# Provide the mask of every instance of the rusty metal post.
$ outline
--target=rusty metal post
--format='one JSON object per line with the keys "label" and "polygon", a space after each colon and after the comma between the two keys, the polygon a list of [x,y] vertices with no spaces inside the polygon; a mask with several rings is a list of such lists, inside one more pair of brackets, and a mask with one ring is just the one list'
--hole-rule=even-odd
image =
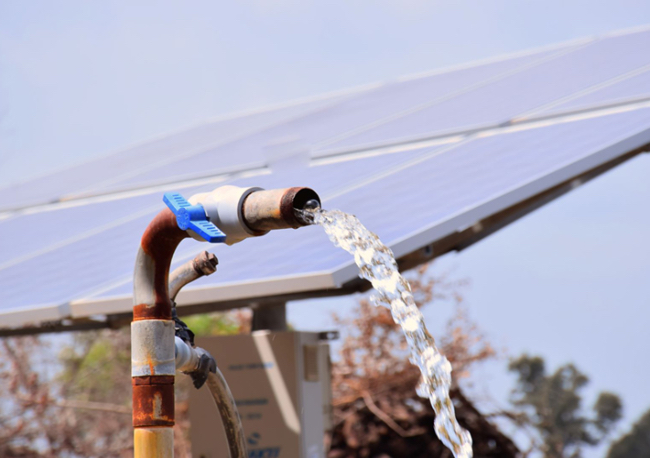
{"label": "rusty metal post", "polygon": [[189,234],[178,227],[175,215],[170,210],[166,209],[159,213],[149,225],[142,238],[140,249],[137,256],[134,277],[134,303],[132,329],[132,377],[133,399],[134,453],[135,458],[173,458],[173,453],[175,354],[175,338],[174,323],[172,319],[172,304],[168,292],[169,269],[174,252],[178,245]]}

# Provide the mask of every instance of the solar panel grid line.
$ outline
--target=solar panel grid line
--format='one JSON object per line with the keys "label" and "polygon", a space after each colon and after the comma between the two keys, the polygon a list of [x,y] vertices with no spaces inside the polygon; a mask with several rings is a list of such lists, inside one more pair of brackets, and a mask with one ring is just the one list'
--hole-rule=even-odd
{"label": "solar panel grid line", "polygon": [[458,136],[453,137],[447,137],[426,142],[403,144],[363,151],[343,153],[339,154],[326,155],[314,157],[310,160],[310,166],[316,166],[333,164],[343,162],[392,154],[397,154],[422,148],[435,147],[461,141],[464,137]]}
{"label": "solar panel grid line", "polygon": [[[577,46],[561,50],[551,55],[510,70],[474,84],[438,98],[423,104],[381,119],[369,124],[328,139],[318,144],[314,145],[315,149],[324,148],[329,145],[356,134],[382,125],[410,114],[430,107],[445,101],[450,100],[458,96],[489,85],[502,79],[522,71],[526,70],[563,55],[577,51],[581,47]],[[586,42],[582,46],[587,46],[592,42]]]}
{"label": "solar panel grid line", "polygon": [[576,120],[600,117],[618,113],[643,109],[648,107],[650,103],[650,94],[648,97],[636,98],[615,103],[593,106],[577,109],[569,109],[565,111],[557,111],[546,114],[542,114],[537,117],[514,122],[510,125],[504,126],[500,129],[492,129],[477,133],[478,136],[485,136],[498,134],[499,132],[506,133],[516,130],[535,128],[540,126],[572,122]]}
{"label": "solar panel grid line", "polygon": [[539,116],[539,114],[552,109],[565,103],[595,92],[639,75],[650,71],[650,63],[639,68],[633,70],[600,83],[594,85],[572,94],[556,100],[513,118],[512,122],[518,122],[522,120]]}
{"label": "solar panel grid line", "polygon": [[490,129],[476,133],[477,138],[504,134],[554,125],[569,123],[577,121],[610,116],[614,114],[629,112],[638,110],[642,110],[650,106],[650,100],[643,99],[634,103],[600,107],[596,107],[591,110],[583,110],[571,111],[564,113],[558,113],[520,121],[494,129]]}
{"label": "solar panel grid line", "polygon": [[597,91],[564,103],[555,108],[539,114],[538,117],[549,116],[574,111],[584,111],[601,107],[615,106],[619,105],[632,104],[644,101],[650,99],[650,72],[645,72],[640,74],[633,76],[627,81],[602,88]]}
{"label": "solar panel grid line", "polygon": [[595,38],[603,38],[616,37],[624,35],[628,35],[650,31],[650,24],[643,24],[638,26],[634,26],[622,29],[604,33],[596,36]]}
{"label": "solar panel grid line", "polygon": [[[488,130],[468,133],[461,137],[453,137],[458,140],[450,144],[445,148],[433,151],[428,155],[416,158],[397,167],[397,168],[382,172],[363,181],[353,184],[349,187],[327,196],[323,199],[324,201],[335,198],[346,193],[393,174],[429,159],[434,155],[444,154],[471,141],[476,138],[480,138],[493,135],[501,135],[523,130],[535,129],[559,123],[572,122],[593,117],[603,116],[634,109],[644,108],[648,105],[646,103],[636,107],[625,107],[610,109],[598,112],[582,114],[570,114],[556,119],[546,118],[538,120],[534,119],[523,120],[512,126],[499,126]],[[423,144],[412,144],[412,147],[427,147]],[[345,161],[345,156],[341,155],[335,155]],[[333,163],[331,162],[323,161],[319,163]],[[323,156],[323,160],[330,156]],[[351,154],[350,157],[356,157]]]}
{"label": "solar panel grid line", "polygon": [[[463,131],[485,128],[491,124],[499,125],[507,122],[518,115],[548,102],[543,99],[553,100],[575,92],[582,86],[587,86],[646,64],[650,56],[647,52],[642,52],[648,44],[648,33],[630,33],[619,37],[597,40],[579,48],[576,52],[541,64],[535,70],[520,72],[498,81],[489,86],[489,90],[473,91],[448,101],[397,119],[389,123],[352,136],[329,147],[339,152],[347,149],[367,149],[446,135],[457,134]],[[512,87],[534,87],[536,89],[519,93],[520,97],[510,98]],[[570,72],[579,67],[593,70],[580,76]],[[555,78],[555,84],[549,84],[540,77]],[[610,62],[617,58],[620,62]],[[564,73],[566,77],[558,77]]]}

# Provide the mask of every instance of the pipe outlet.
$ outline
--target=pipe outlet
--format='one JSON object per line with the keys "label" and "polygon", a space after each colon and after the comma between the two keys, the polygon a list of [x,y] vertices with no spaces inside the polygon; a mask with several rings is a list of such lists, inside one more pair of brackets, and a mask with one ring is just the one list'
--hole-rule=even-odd
{"label": "pipe outlet", "polygon": [[[264,190],[256,187],[242,188],[230,185],[226,185],[218,188],[211,192],[193,195],[188,201],[193,205],[198,204],[202,205],[209,220],[227,235],[225,243],[231,245],[249,237],[265,235],[271,230],[302,227],[310,223],[301,218],[299,211],[320,206],[320,198],[311,188],[299,187],[271,190]],[[191,232],[187,232],[199,241],[203,239]]]}

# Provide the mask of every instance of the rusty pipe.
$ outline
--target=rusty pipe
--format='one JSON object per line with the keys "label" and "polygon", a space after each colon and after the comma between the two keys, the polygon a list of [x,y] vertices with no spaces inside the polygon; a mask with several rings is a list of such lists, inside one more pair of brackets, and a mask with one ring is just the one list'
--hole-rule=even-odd
{"label": "rusty pipe", "polygon": [[269,190],[259,190],[248,195],[244,201],[242,211],[244,220],[247,226],[257,234],[264,234],[271,230],[290,228],[298,228],[309,224],[296,213],[305,209],[309,203],[317,202],[320,207],[320,198],[312,189],[304,187],[292,187],[292,188]]}
{"label": "rusty pipe", "polygon": [[172,319],[172,302],[169,296],[168,274],[172,258],[178,244],[189,235],[178,227],[175,215],[166,208],[155,217],[144,232],[136,261],[134,276],[134,297],[133,320],[131,325],[134,452],[135,458],[173,458],[174,395],[175,361],[174,323]]}
{"label": "rusty pipe", "polygon": [[193,259],[176,268],[169,276],[169,295],[171,300],[174,301],[177,295],[183,287],[201,277],[213,274],[216,270],[218,263],[217,257],[211,252],[203,251]]}

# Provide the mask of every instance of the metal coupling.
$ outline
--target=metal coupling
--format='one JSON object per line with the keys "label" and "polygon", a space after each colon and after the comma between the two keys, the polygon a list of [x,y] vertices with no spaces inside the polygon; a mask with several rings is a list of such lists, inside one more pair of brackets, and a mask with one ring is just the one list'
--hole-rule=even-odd
{"label": "metal coupling", "polygon": [[132,377],[153,376],[165,375],[174,376],[176,368],[175,359],[175,349],[174,345],[175,329],[174,322],[170,320],[140,320],[131,323],[131,337],[132,347],[131,351],[132,363]]}
{"label": "metal coupling", "polygon": [[271,230],[290,228],[297,228],[310,224],[297,215],[297,211],[302,211],[315,201],[320,207],[320,198],[312,189],[304,187],[295,187],[286,189],[262,190],[250,194],[244,202],[242,211],[244,220],[247,226],[257,233],[266,233]]}
{"label": "metal coupling", "polygon": [[192,347],[191,344],[178,337],[175,338],[176,354],[176,369],[188,375],[192,378],[194,385],[198,390],[206,381],[210,373],[216,373],[216,362],[212,356],[205,350],[199,347]]}

